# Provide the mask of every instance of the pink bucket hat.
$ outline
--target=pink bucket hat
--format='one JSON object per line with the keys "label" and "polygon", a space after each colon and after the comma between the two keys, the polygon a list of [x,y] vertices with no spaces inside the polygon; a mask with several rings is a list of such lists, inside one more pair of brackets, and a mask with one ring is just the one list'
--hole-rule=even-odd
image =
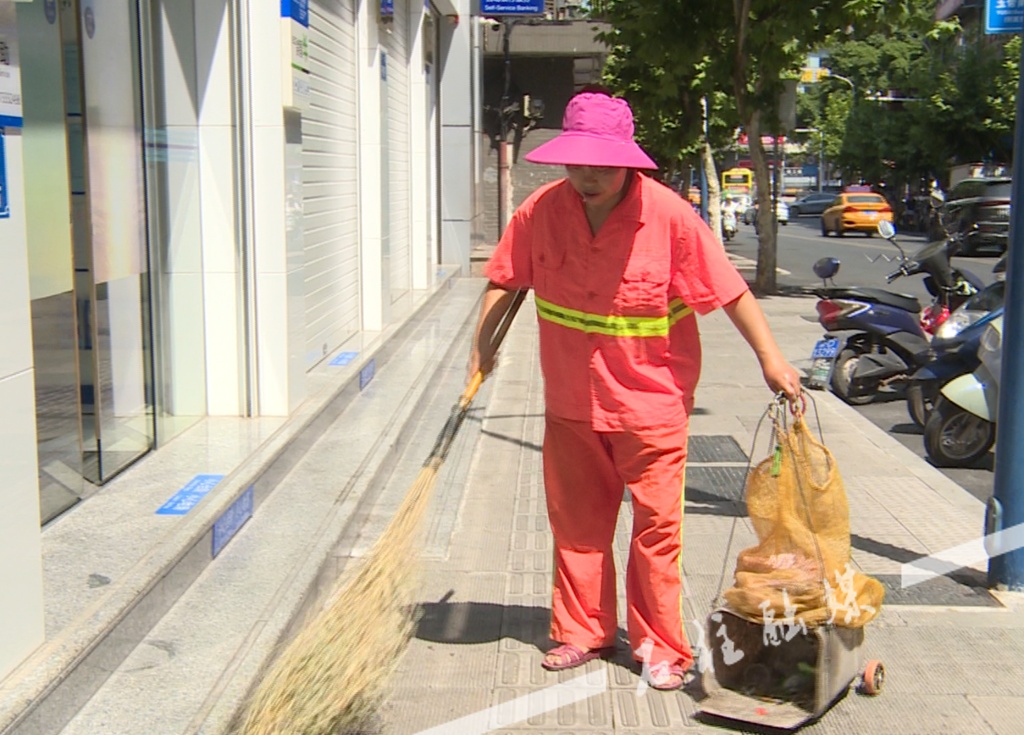
{"label": "pink bucket hat", "polygon": [[606,166],[645,169],[657,169],[657,165],[633,139],[634,125],[631,109],[624,99],[611,97],[602,93],[585,92],[574,96],[569,102],[564,113],[562,131],[557,137],[541,145],[524,156],[527,161],[542,164]]}

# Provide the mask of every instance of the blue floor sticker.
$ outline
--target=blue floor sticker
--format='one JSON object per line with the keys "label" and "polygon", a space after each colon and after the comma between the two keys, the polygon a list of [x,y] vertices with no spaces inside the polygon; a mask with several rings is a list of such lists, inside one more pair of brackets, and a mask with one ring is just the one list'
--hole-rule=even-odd
{"label": "blue floor sticker", "polygon": [[168,515],[185,515],[214,487],[223,479],[224,475],[214,474],[202,474],[196,476],[157,510],[155,514]]}
{"label": "blue floor sticker", "polygon": [[330,361],[329,365],[334,366],[344,366],[350,363],[358,356],[358,352],[342,352]]}

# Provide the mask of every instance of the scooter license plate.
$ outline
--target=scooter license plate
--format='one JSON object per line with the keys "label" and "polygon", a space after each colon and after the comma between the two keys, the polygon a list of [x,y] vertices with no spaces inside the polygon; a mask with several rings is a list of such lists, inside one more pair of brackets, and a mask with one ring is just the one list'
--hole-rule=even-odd
{"label": "scooter license plate", "polygon": [[839,353],[839,340],[836,338],[825,338],[817,341],[811,355],[812,359],[817,359],[821,358],[826,359],[834,358]]}
{"label": "scooter license plate", "polygon": [[824,338],[817,342],[812,352],[812,362],[807,383],[808,387],[814,389],[826,389],[830,383],[833,366],[840,347],[839,339],[834,338]]}

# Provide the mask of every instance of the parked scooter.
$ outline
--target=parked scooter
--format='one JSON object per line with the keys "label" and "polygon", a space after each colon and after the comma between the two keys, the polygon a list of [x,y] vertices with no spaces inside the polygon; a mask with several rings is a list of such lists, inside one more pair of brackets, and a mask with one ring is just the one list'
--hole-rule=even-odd
{"label": "parked scooter", "polygon": [[978,365],[974,372],[956,377],[942,387],[941,393],[925,425],[924,442],[927,455],[937,467],[968,467],[988,453],[995,441],[1001,361],[1002,331],[1003,319],[1000,315],[987,325],[981,338],[977,353]]}
{"label": "parked scooter", "polygon": [[908,381],[906,391],[908,413],[914,423],[923,428],[938,396],[941,386],[958,376],[973,372],[978,366],[977,352],[981,337],[988,323],[1002,315],[1006,283],[997,280],[963,303],[937,330],[930,344],[931,360],[915,372]]}
{"label": "parked scooter", "polygon": [[[892,383],[905,380],[930,360],[928,335],[922,325],[937,327],[941,320],[935,319],[931,322],[924,318],[920,302],[914,297],[871,288],[848,288],[826,287],[815,291],[820,297],[817,307],[820,323],[828,332],[815,348],[814,357],[834,357],[830,380],[832,390],[850,404],[861,405],[870,402],[881,389]],[[983,283],[973,274],[953,268],[949,261],[956,248],[955,240],[934,241],[909,257],[895,239],[895,229],[890,222],[882,221],[877,231],[895,246],[900,254],[900,267],[885,277],[887,283],[906,276],[925,274],[927,290],[935,297],[929,313],[944,310],[946,315],[983,287]],[[833,278],[839,267],[839,260],[825,257],[814,264],[815,273],[824,280]]]}

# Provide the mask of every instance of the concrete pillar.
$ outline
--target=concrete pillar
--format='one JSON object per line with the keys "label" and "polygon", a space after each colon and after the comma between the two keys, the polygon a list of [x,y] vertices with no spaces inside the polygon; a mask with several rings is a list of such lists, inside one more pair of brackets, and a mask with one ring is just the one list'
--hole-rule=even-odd
{"label": "concrete pillar", "polygon": [[[0,626],[0,680],[36,648],[44,639],[43,591],[33,363],[31,339],[30,304],[23,170],[22,140],[19,127],[5,127],[0,138],[0,183],[4,188],[0,201],[0,371],[0,496],[0,585],[5,600],[3,622]],[[14,14],[6,15],[8,4],[0,0],[0,31],[6,31],[5,24]]]}

